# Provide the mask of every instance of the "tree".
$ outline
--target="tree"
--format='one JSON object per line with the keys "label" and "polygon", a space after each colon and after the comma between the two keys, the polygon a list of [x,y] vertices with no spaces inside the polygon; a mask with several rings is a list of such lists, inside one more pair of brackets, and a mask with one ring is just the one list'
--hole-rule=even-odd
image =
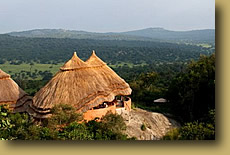
{"label": "tree", "polygon": [[10,119],[8,118],[9,114],[9,111],[7,106],[5,105],[0,105],[0,132],[1,130],[0,135],[0,140],[5,140],[9,139],[9,136],[8,136],[13,126],[11,123]]}
{"label": "tree", "polygon": [[146,107],[149,111],[153,104],[153,100],[164,96],[167,89],[167,87],[166,89],[163,83],[162,85],[162,80],[156,72],[148,72],[144,74],[144,73],[141,74],[135,79],[130,83],[130,85],[133,91],[132,94],[131,99],[132,97],[132,102],[133,100],[138,107],[138,104],[141,108],[145,108]]}
{"label": "tree", "polygon": [[181,128],[178,128],[170,130],[163,138],[165,140],[215,140],[215,112],[214,110],[210,110],[208,116],[207,114],[207,119],[202,121],[202,122],[197,121],[185,123]]}
{"label": "tree", "polygon": [[51,118],[47,119],[44,121],[43,122],[45,125],[46,126],[52,129],[57,129],[63,126],[65,126],[71,124],[73,122],[78,122],[83,120],[82,115],[78,113],[76,113],[76,111],[75,107],[72,106],[67,104],[57,104],[59,105],[55,105],[51,110],[51,114],[52,114]]}
{"label": "tree", "polygon": [[173,79],[171,83],[167,93],[167,97],[173,105],[174,110],[174,114],[183,118],[183,121],[191,121],[200,119],[212,109],[215,109],[215,53],[210,56],[201,56],[197,62],[192,61],[184,72],[182,72]]}

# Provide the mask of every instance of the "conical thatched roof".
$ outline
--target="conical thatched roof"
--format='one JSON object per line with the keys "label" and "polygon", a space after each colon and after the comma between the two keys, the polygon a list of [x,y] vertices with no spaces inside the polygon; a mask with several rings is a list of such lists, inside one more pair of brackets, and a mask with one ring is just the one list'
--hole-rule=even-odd
{"label": "conical thatched roof", "polygon": [[61,68],[60,66],[60,70],[65,71],[77,69],[84,68],[88,66],[83,62],[85,61],[82,61],[77,55],[75,51],[71,59],[65,63]]}
{"label": "conical thatched roof", "polygon": [[10,75],[6,73],[0,69],[0,79],[9,78],[10,78]]}
{"label": "conical thatched roof", "polygon": [[76,53],[74,53],[73,57],[62,66],[57,74],[38,92],[35,95],[33,99],[33,103],[31,106],[31,113],[33,113],[35,117],[46,117],[52,107],[57,104],[70,104],[77,108],[79,112],[85,112],[93,107],[98,105],[105,101],[109,102],[113,101],[115,96],[120,95],[131,95],[131,90],[128,84],[122,79],[110,68],[99,58],[96,55],[94,51],[91,56],[86,62],[77,57]]}
{"label": "conical thatched roof", "polygon": [[24,105],[27,101],[32,100],[15,82],[11,79],[9,74],[7,74],[0,69],[0,104],[7,104],[9,105],[11,109],[13,109],[18,112],[24,111],[23,109],[25,108]]}

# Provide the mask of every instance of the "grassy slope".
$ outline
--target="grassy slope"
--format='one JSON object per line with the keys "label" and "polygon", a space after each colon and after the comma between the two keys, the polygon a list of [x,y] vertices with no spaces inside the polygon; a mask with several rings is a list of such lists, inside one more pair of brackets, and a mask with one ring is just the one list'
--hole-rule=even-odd
{"label": "grassy slope", "polygon": [[[25,63],[18,65],[13,65],[8,62],[4,63],[6,64],[0,64],[0,69],[1,69],[7,73],[11,75],[13,75],[17,73],[19,73],[24,70],[25,71],[30,72],[32,73],[36,71],[34,70],[41,71],[49,71],[54,75],[64,63],[60,63],[56,65],[52,64],[46,64],[34,63],[34,65],[31,65],[27,63]],[[119,62],[118,63],[109,65],[109,66],[114,68],[121,67],[125,65],[126,65],[131,68],[135,66],[141,66],[148,65],[145,63],[140,64],[136,65],[132,64],[134,63]],[[39,80],[42,78],[40,77],[39,77],[34,80]]]}
{"label": "grassy slope", "polygon": [[31,66],[30,64],[25,64],[25,63],[18,65],[13,65],[8,63],[10,62],[8,62],[4,64],[0,64],[0,68],[6,72],[9,73],[18,73],[22,71],[22,70],[26,71],[30,71],[31,68],[31,72],[33,72],[37,69],[39,71],[47,71],[45,70],[49,71],[54,74],[55,73],[58,71],[59,67],[63,65],[64,64],[59,64],[55,65],[51,64],[43,64],[33,63],[35,64]]}

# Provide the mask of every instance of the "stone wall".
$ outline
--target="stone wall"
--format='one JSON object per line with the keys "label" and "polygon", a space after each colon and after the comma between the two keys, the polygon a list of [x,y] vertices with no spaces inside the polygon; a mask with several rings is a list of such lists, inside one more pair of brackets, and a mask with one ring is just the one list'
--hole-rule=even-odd
{"label": "stone wall", "polygon": [[85,120],[87,121],[92,120],[97,117],[100,118],[104,116],[105,114],[106,116],[106,113],[110,111],[115,114],[116,112],[116,105],[111,105],[113,106],[110,106],[106,108],[97,109],[89,110],[83,114]]}

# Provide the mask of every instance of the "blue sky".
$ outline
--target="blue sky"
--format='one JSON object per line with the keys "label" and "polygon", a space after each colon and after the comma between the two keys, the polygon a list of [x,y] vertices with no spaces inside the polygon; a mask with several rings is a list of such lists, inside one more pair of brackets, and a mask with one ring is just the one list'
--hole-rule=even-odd
{"label": "blue sky", "polygon": [[0,0],[0,33],[4,33],[14,31],[19,31],[40,28],[57,28],[75,30],[82,30],[96,32],[119,32],[139,29],[151,27],[162,27],[171,30],[182,30],[205,29],[211,29],[215,28],[215,0]]}

